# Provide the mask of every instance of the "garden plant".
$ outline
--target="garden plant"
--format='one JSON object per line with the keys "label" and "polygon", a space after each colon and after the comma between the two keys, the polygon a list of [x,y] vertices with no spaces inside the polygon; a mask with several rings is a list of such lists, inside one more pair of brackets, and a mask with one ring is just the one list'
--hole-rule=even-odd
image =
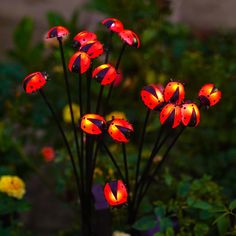
{"label": "garden plant", "polygon": [[[0,90],[0,154],[1,158],[0,175],[0,235],[9,236],[14,235],[27,236],[48,235],[69,236],[80,235],[82,228],[86,234],[109,236],[146,235],[151,236],[218,236],[235,235],[236,193],[235,179],[236,131],[235,109],[236,69],[235,63],[236,53],[236,36],[233,31],[224,29],[205,31],[204,26],[196,28],[189,25],[171,22],[169,1],[161,0],[119,1],[93,0],[84,8],[76,9],[68,19],[56,11],[48,11],[45,16],[48,26],[41,27],[34,17],[24,16],[16,26],[11,39],[12,48],[1,55],[0,68],[1,85]],[[166,102],[165,89],[169,83],[179,87],[179,99],[183,97],[182,90],[186,93],[179,107],[190,106],[193,102],[194,112],[202,117],[196,116],[197,127],[186,127],[187,121],[181,119],[181,123],[175,128],[168,127],[161,115],[167,105],[176,112],[175,125],[178,121],[178,111],[173,100]],[[140,40],[140,48],[125,46],[119,65],[119,70],[115,70],[123,43],[118,33],[112,31],[103,24],[101,20],[111,16],[122,20],[123,27],[131,28]],[[104,53],[93,60],[80,51],[79,43],[72,39],[80,38],[80,31],[90,32],[90,40],[100,39]],[[68,37],[61,37],[76,133],[74,131],[65,81],[60,48],[57,37],[51,39],[46,31],[60,25],[68,32]],[[215,106],[199,105],[205,100],[197,94],[206,83],[210,90],[213,84],[221,90],[223,95],[221,101]],[[45,83],[42,89],[26,96],[21,80],[30,74],[35,75],[35,79]],[[84,55],[83,60],[90,59],[90,66],[83,74],[71,72],[78,55]],[[77,135],[80,154],[83,148],[83,181],[81,177],[81,167],[74,135]],[[72,155],[70,155],[55,121],[56,116],[63,132]],[[78,173],[79,189],[76,181],[70,156],[74,157],[75,168]],[[97,17],[100,23],[93,24],[93,20],[83,16],[85,12]],[[40,94],[44,95],[55,114],[55,118],[51,113]],[[116,77],[112,85],[104,85],[112,75]],[[111,125],[112,121],[119,122],[122,130]],[[122,199],[112,198],[122,189]],[[127,143],[120,142],[123,133],[131,135],[126,135]],[[87,112],[88,106],[88,92],[90,92],[90,112]],[[126,156],[128,171],[128,183],[126,179]],[[174,86],[170,86],[171,94],[175,91]],[[165,101],[160,105],[157,98]],[[155,142],[159,144],[154,151]],[[82,123],[87,127],[83,131]],[[86,69],[85,63],[80,67]]]}
{"label": "garden plant", "polygon": [[[142,224],[137,221],[142,215],[139,210],[140,206],[152,183],[156,181],[157,176],[169,153],[181,135],[187,127],[197,127],[200,121],[200,112],[204,109],[208,109],[218,103],[221,97],[221,92],[211,83],[207,83],[200,88],[197,96],[192,100],[188,100],[185,95],[184,82],[172,80],[163,86],[158,80],[151,84],[145,86],[141,91],[141,99],[146,107],[146,113],[140,133],[136,132],[134,126],[127,120],[113,115],[109,121],[105,119],[116,81],[121,76],[120,65],[128,46],[140,48],[140,40],[137,34],[130,30],[124,29],[123,24],[116,18],[107,18],[101,23],[110,30],[108,39],[104,47],[93,32],[85,31],[80,32],[74,36],[72,44],[75,51],[67,63],[62,42],[69,36],[68,28],[61,26],[55,26],[48,31],[45,37],[49,40],[56,40],[59,46],[65,84],[65,91],[68,101],[73,139],[69,141],[61,124],[55,109],[47,95],[46,87],[55,83],[55,79],[46,72],[34,72],[25,77],[23,81],[23,87],[26,93],[30,94],[39,93],[50,111],[62,137],[71,163],[80,209],[81,235],[96,235],[96,221],[95,210],[103,208],[107,208],[107,204],[116,210],[125,210],[127,230],[131,235],[138,235],[142,233]],[[99,192],[100,186],[94,185],[94,176],[97,162],[99,158],[99,152],[107,154],[114,166],[115,172],[115,178],[105,183],[103,193]],[[159,116],[160,124],[155,138],[152,142],[152,147],[145,164],[141,167],[146,130],[151,115]],[[123,42],[119,54],[114,65],[108,60],[112,49],[112,40],[117,34]],[[130,171],[129,162],[129,153],[126,146],[133,136],[137,140],[136,151],[135,165],[134,171]],[[149,219],[149,223],[152,222],[154,230],[152,235],[160,231],[160,218],[165,216],[165,208],[158,208],[155,223]],[[117,153],[112,152],[107,144],[110,140],[109,137],[119,144],[122,155],[123,161],[117,161]],[[99,91],[97,98],[92,101],[91,84],[97,82]],[[164,222],[168,226],[176,224],[177,229],[180,218],[166,218]],[[73,104],[75,100],[78,101],[80,113],[79,119],[75,119]],[[152,164],[158,153],[163,153],[156,165]],[[73,90],[77,90],[77,97],[72,97],[71,86],[73,82]],[[70,78],[68,70],[73,73],[75,78]],[[98,58],[105,52],[104,59]]]}

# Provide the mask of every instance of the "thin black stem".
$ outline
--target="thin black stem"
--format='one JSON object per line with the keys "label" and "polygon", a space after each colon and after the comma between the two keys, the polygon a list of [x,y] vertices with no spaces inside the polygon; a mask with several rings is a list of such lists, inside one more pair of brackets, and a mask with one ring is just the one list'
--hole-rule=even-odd
{"label": "thin black stem", "polygon": [[83,99],[82,94],[82,74],[80,73],[78,73],[78,83],[79,97],[80,114],[80,117],[84,116],[83,115],[83,102],[82,97]]}
{"label": "thin black stem", "polygon": [[[147,110],[143,127],[141,135],[140,143],[139,144],[138,155],[136,168],[135,181],[134,191],[133,200],[130,207],[133,208],[133,207],[135,203],[136,196],[138,189],[138,180],[140,167],[142,152],[144,140],[147,124],[151,111],[152,110],[148,109]],[[130,215],[131,219],[128,219],[132,221],[132,212],[130,212]]]}
{"label": "thin black stem", "polygon": [[153,160],[156,155],[161,148],[165,143],[169,136],[169,131],[167,131],[167,133],[165,137],[164,137],[161,142],[161,138],[163,131],[164,127],[162,125],[161,127],[158,134],[152,151],[148,161],[147,165],[146,165],[140,180],[137,185],[137,187],[135,190],[134,196],[132,204],[133,204],[133,208],[135,209],[135,203],[136,205],[138,201],[139,202],[140,197],[145,186],[145,181],[147,180],[148,174],[153,162]]}
{"label": "thin black stem", "polygon": [[79,175],[76,166],[74,158],[69,144],[63,129],[57,116],[52,106],[47,98],[47,97],[42,89],[40,89],[39,92],[43,99],[46,104],[51,112],[55,121],[62,136],[63,140],[68,152],[72,166],[74,175],[76,182],[77,188],[80,196],[80,186]]}
{"label": "thin black stem", "polygon": [[185,129],[187,127],[183,126],[175,137],[172,141],[171,143],[164,154],[161,161],[150,176],[147,183],[145,188],[142,194],[141,194],[139,199],[137,203],[137,210],[143,198],[147,192],[150,186],[153,179],[157,173],[159,171],[166,160],[168,155],[170,151],[174,145]]}
{"label": "thin black stem", "polygon": [[112,39],[113,35],[113,31],[110,31],[108,43],[105,50],[106,52],[105,58],[105,62],[103,63],[107,64],[108,63],[109,55],[109,54],[111,50]]}
{"label": "thin black stem", "polygon": [[[122,46],[121,51],[120,49],[120,53],[117,60],[115,67],[117,74],[118,72],[119,67],[121,60],[121,59],[126,47],[126,43],[125,42]],[[108,107],[109,105],[109,101],[113,90],[114,84],[114,82],[110,85],[108,93],[106,100],[106,106],[104,107]],[[105,111],[104,112],[105,114]]]}
{"label": "thin black stem", "polygon": [[91,84],[92,70],[93,64],[91,60],[91,65],[89,69],[86,74],[87,86],[87,108],[86,113],[90,113],[91,107]]}
{"label": "thin black stem", "polygon": [[[81,151],[79,163],[80,166],[81,178],[82,192],[84,189],[84,146],[83,133],[81,129],[80,134],[80,139]],[[79,98],[80,114],[80,119],[83,115],[83,109],[82,92],[82,76],[80,72],[78,74],[78,88]]]}
{"label": "thin black stem", "polygon": [[121,51],[120,49],[120,53],[117,60],[115,67],[116,70],[118,70],[120,65],[121,59],[124,52],[127,44],[125,42],[122,46]]}
{"label": "thin black stem", "polygon": [[91,168],[90,184],[91,187],[93,184],[93,180],[94,172],[96,165],[97,157],[100,145],[100,138],[99,136],[96,144],[95,151],[93,155],[92,163]]}
{"label": "thin black stem", "polygon": [[104,89],[104,87],[105,86],[101,85],[98,98],[97,103],[96,110],[96,114],[98,114],[100,109],[100,106],[101,102]]}
{"label": "thin black stem", "polygon": [[120,168],[117,163],[115,159],[107,146],[102,140],[101,143],[101,144],[105,150],[111,160],[115,167],[122,180],[125,182],[125,179],[120,169]]}
{"label": "thin black stem", "polygon": [[129,183],[129,178],[128,163],[127,158],[126,147],[125,143],[122,143],[122,147],[123,157],[125,172],[125,179],[128,191],[128,193],[130,189],[129,186],[130,188]]}
{"label": "thin black stem", "polygon": [[157,152],[162,146],[164,143],[165,142],[160,143],[162,144],[158,146],[159,143],[161,139],[163,132],[164,127],[162,125],[160,128],[155,142],[150,156],[146,165],[143,171],[143,173],[139,182],[137,183],[141,183],[146,177],[152,164],[154,158]]}
{"label": "thin black stem", "polygon": [[[78,137],[75,124],[74,115],[72,107],[72,103],[70,91],[67,70],[65,62],[64,52],[62,42],[62,38],[57,38],[59,43],[60,50],[62,63],[63,67],[64,77],[66,88],[66,89],[68,100],[70,111],[70,113],[72,121],[72,126],[74,134],[76,147],[77,154],[79,161],[80,159],[80,153],[79,146]],[[79,165],[80,167],[80,172],[81,170],[81,165]]]}
{"label": "thin black stem", "polygon": [[152,110],[148,109],[147,110],[144,123],[142,131],[141,136],[138,152],[137,164],[136,168],[135,181],[136,184],[134,185],[137,185],[139,173],[141,160],[143,146],[144,140],[147,124],[151,111]]}

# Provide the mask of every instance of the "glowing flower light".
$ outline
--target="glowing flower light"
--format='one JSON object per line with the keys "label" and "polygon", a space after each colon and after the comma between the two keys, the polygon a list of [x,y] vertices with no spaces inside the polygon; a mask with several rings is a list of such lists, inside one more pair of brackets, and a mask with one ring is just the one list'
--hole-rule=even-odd
{"label": "glowing flower light", "polygon": [[181,109],[182,117],[182,122],[184,126],[195,127],[199,124],[200,120],[200,112],[198,106],[194,103],[190,102],[182,105]]}
{"label": "glowing flower light", "polygon": [[136,48],[139,48],[140,46],[140,40],[136,33],[132,32],[134,31],[128,30],[124,30],[120,32],[119,35],[124,42],[130,46],[132,46]]}
{"label": "glowing flower light", "polygon": [[103,54],[104,51],[103,46],[98,40],[93,40],[89,41],[85,44],[81,46],[79,50],[83,52],[86,52],[90,57],[92,59],[96,58]]}
{"label": "glowing flower light", "polygon": [[2,176],[0,179],[0,192],[6,193],[8,196],[13,197],[18,199],[22,199],[25,193],[25,185],[24,181],[20,178],[16,176],[5,175],[7,176]]}
{"label": "glowing flower light", "polygon": [[124,28],[122,23],[118,19],[112,18],[107,18],[103,20],[102,23],[104,25],[110,30],[117,33],[121,32]]}
{"label": "glowing flower light", "polygon": [[116,78],[116,71],[114,67],[109,64],[103,64],[94,69],[93,74],[92,72],[92,77],[98,82],[102,85],[108,85],[112,83]]}
{"label": "glowing flower light", "polygon": [[160,120],[161,124],[166,126],[169,127],[176,128],[181,122],[181,110],[180,106],[170,103],[166,105],[165,105],[160,113]]}
{"label": "glowing flower light", "polygon": [[45,86],[48,77],[47,73],[43,72],[34,72],[25,77],[23,81],[23,87],[26,93],[30,94],[36,92]]}
{"label": "glowing flower light", "polygon": [[68,66],[70,72],[79,73],[83,74],[84,73],[89,69],[91,62],[90,58],[88,54],[84,52],[80,52],[80,51],[73,54],[69,61]]}
{"label": "glowing flower light", "polygon": [[106,126],[106,122],[104,118],[102,116],[95,114],[87,114],[82,117],[80,126],[83,131],[88,134],[94,135],[98,135],[101,134],[104,130]]}
{"label": "glowing flower light", "polygon": [[201,103],[201,105],[208,106],[213,106],[217,104],[220,101],[221,97],[221,91],[216,88],[214,84],[205,84],[200,90],[198,94],[198,97]]}
{"label": "glowing flower light", "polygon": [[62,38],[69,35],[69,32],[67,28],[62,26],[56,26],[52,28],[47,32],[46,38]]}
{"label": "glowing flower light", "polygon": [[134,132],[133,126],[127,121],[122,119],[118,119],[116,118],[112,120],[111,120],[108,128],[108,132],[111,137],[116,141],[126,143],[129,141],[130,137],[132,132]]}
{"label": "glowing flower light", "polygon": [[106,184],[104,188],[104,195],[106,200],[110,206],[120,206],[126,203],[127,202],[128,194],[126,187],[122,180],[117,180],[106,183]]}
{"label": "glowing flower light", "polygon": [[165,101],[164,100],[163,94],[160,89],[157,85],[151,84],[152,85],[145,86],[141,91],[141,96],[142,100],[145,105],[146,106],[151,110],[159,110],[163,105]]}
{"label": "glowing flower light", "polygon": [[83,32],[79,32],[73,39],[72,45],[74,49],[78,49],[82,46],[84,45],[89,41],[93,40],[97,40],[97,37],[95,33],[87,31],[81,31]]}
{"label": "glowing flower light", "polygon": [[164,98],[166,102],[170,102],[174,103],[178,105],[180,105],[184,99],[185,95],[185,92],[183,84],[179,82],[173,81],[174,82],[169,82],[166,86],[164,90]]}
{"label": "glowing flower light", "polygon": [[[66,105],[63,110],[63,120],[67,123],[71,123],[72,121],[71,115],[70,113],[70,109],[69,105]],[[72,109],[74,116],[75,121],[78,121],[80,117],[80,108],[77,104],[73,103],[72,105]]]}

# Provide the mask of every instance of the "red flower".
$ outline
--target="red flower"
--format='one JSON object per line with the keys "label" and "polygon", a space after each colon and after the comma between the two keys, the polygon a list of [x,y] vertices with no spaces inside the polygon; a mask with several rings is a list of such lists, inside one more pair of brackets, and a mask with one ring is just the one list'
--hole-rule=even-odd
{"label": "red flower", "polygon": [[105,187],[104,188],[104,194],[105,198],[109,205],[115,207],[115,206],[119,206],[124,204],[127,202],[128,194],[126,187],[122,180],[116,180],[106,183]]}
{"label": "red flower", "polygon": [[41,153],[45,161],[49,162],[54,160],[55,156],[55,150],[51,147],[47,146],[42,148]]}

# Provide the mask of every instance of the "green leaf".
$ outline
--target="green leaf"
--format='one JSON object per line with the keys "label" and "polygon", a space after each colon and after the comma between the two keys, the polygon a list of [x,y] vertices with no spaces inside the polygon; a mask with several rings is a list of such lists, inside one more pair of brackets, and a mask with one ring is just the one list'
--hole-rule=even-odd
{"label": "green leaf", "polygon": [[219,235],[221,236],[225,236],[228,230],[230,224],[229,217],[228,215],[224,214],[218,218],[217,221],[217,228],[219,232]]}
{"label": "green leaf", "polygon": [[65,18],[64,20],[63,16],[56,12],[51,11],[47,13],[47,17],[48,21],[50,27],[53,27],[59,25],[63,25],[64,27],[65,23]]}
{"label": "green leaf", "polygon": [[174,231],[172,227],[168,227],[170,228],[167,228],[166,232],[166,236],[174,236]]}
{"label": "green leaf", "polygon": [[209,227],[205,224],[199,223],[200,224],[196,224],[194,228],[194,235],[197,236],[203,236],[207,235],[208,231],[209,231]]}
{"label": "green leaf", "polygon": [[16,211],[19,212],[25,212],[30,210],[31,209],[31,205],[27,202],[24,200],[18,200],[16,204]]}
{"label": "green leaf", "polygon": [[232,210],[236,208],[236,200],[234,200],[230,203],[229,208],[231,210]]}
{"label": "green leaf", "polygon": [[190,197],[187,200],[187,204],[191,207],[204,210],[208,210],[212,209],[212,206],[208,203],[204,201],[198,199],[194,199]]}
{"label": "green leaf", "polygon": [[163,233],[159,232],[157,233],[155,233],[154,236],[165,236]]}
{"label": "green leaf", "polygon": [[165,217],[163,218],[162,218],[159,220],[160,224],[160,230],[161,232],[165,232],[167,229],[172,227],[173,225],[172,224],[172,220],[166,217]]}
{"label": "green leaf", "polygon": [[152,229],[157,224],[157,220],[152,216],[146,216],[144,217],[143,217],[134,223],[133,228],[139,230],[144,231],[150,229]]}
{"label": "green leaf", "polygon": [[155,207],[154,212],[156,217],[164,217],[165,215],[165,210],[166,212],[165,206],[157,206],[159,207]]}
{"label": "green leaf", "polygon": [[10,228],[0,228],[0,235],[5,236],[12,236],[12,233]]}
{"label": "green leaf", "polygon": [[190,187],[190,183],[185,181],[181,182],[180,182],[178,186],[178,195],[182,197],[185,197],[189,191]]}
{"label": "green leaf", "polygon": [[26,50],[31,47],[30,46],[30,45],[32,38],[34,24],[32,19],[29,17],[24,17],[20,22],[16,28],[13,36],[15,45],[17,50],[22,51]]}

